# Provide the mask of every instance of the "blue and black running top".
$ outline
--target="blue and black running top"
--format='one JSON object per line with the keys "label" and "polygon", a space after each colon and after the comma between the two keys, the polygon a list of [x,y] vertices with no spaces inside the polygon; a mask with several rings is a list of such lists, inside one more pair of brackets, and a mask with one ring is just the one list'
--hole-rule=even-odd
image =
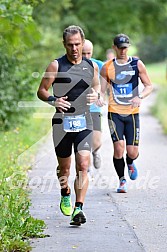
{"label": "blue and black running top", "polygon": [[[100,60],[94,59],[95,58],[90,58],[91,61],[95,62],[98,66],[99,73],[98,71],[99,78],[100,80],[100,72],[104,64],[105,63]],[[90,105],[90,112],[96,112],[100,113],[102,110],[102,108],[101,107],[96,105],[96,103],[94,103]]]}
{"label": "blue and black running top", "polygon": [[[66,55],[65,55],[55,60],[59,61],[58,62],[58,71],[57,76],[53,82],[52,84],[53,88],[53,92],[54,96],[59,97],[69,96],[68,97],[67,102],[68,100],[71,104],[71,108],[64,112],[70,115],[79,115],[89,111],[89,107],[87,104],[86,95],[91,92],[90,91],[94,74],[94,68],[91,60],[89,60],[85,58],[83,58],[80,64],[74,64],[69,61]],[[57,107],[56,112],[58,113],[60,112]]]}
{"label": "blue and black running top", "polygon": [[122,114],[134,114],[139,112],[139,108],[132,108],[130,100],[139,94],[139,79],[138,58],[130,57],[129,56],[129,60],[125,63],[123,64],[119,64],[116,59],[108,61],[105,65],[106,65],[107,79],[110,91],[109,102],[108,111],[111,112]]}

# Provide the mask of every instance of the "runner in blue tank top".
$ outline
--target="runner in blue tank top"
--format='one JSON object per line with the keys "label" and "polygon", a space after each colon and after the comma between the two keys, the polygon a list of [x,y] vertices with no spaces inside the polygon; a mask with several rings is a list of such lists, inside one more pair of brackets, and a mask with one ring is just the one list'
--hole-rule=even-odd
{"label": "runner in blue tank top", "polygon": [[[99,150],[101,146],[101,136],[102,132],[101,123],[101,107],[99,106],[95,103],[94,102],[91,106],[90,104],[90,110],[93,122],[93,149],[92,153],[93,157],[93,164],[96,169],[99,169],[101,165],[101,158]],[[97,64],[98,65],[99,73],[104,63],[102,61],[92,58],[93,50],[93,45],[91,41],[86,39],[83,48],[82,55],[86,58],[91,60]]]}

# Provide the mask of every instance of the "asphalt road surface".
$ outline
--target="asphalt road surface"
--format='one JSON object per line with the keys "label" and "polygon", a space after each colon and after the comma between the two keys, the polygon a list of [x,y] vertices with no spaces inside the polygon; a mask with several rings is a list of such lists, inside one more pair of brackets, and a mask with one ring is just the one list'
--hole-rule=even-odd
{"label": "asphalt road surface", "polygon": [[[150,252],[167,252],[167,188],[166,184],[167,180],[167,138],[163,133],[160,125],[156,119],[149,114],[150,108],[155,101],[156,91],[151,96],[143,100],[141,108],[141,129],[140,152],[139,158],[136,161],[139,173],[137,181],[131,181],[126,170],[126,178],[128,182],[128,192],[124,194],[115,193],[119,182],[112,163],[113,149],[107,123],[107,116],[106,107],[103,108],[103,144],[101,148],[102,166],[100,170],[95,170],[92,165],[89,175],[90,182],[84,206],[84,211],[87,217],[87,222],[80,227],[69,226],[70,217],[63,216],[59,209],[60,195],[59,184],[55,174],[55,169],[57,165],[53,148],[51,135],[51,131],[42,139],[42,143],[32,169],[29,176],[29,185],[32,190],[31,198],[32,202],[31,213],[36,218],[44,220],[47,226],[45,232],[49,237],[31,240],[31,245],[33,248],[32,252],[69,252],[73,251],[86,252],[115,252],[119,251],[130,252],[139,252],[143,251]],[[72,189],[72,199],[74,203],[73,181],[75,177],[73,160],[71,168],[70,184]]]}

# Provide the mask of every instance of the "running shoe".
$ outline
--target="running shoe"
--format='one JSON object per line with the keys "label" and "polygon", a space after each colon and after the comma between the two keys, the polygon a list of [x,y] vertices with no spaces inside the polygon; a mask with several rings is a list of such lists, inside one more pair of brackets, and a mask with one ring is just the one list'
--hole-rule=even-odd
{"label": "running shoe", "polygon": [[92,152],[93,158],[93,164],[96,169],[99,169],[101,166],[101,157],[99,152],[95,151],[96,152]]}
{"label": "running shoe", "polygon": [[61,196],[60,209],[63,214],[67,216],[70,216],[72,214],[73,208],[72,209],[71,195],[67,195],[69,196]]}
{"label": "running shoe", "polygon": [[138,175],[138,172],[136,167],[134,163],[134,162],[130,165],[128,165],[128,173],[131,180],[136,180]]}
{"label": "running shoe", "polygon": [[118,193],[126,193],[127,191],[127,183],[125,179],[121,180],[120,179],[120,184],[117,190]]}
{"label": "running shoe", "polygon": [[86,217],[84,213],[81,209],[80,207],[76,207],[75,209],[74,207],[74,210],[72,214],[71,219],[70,225],[75,225],[80,226],[80,225],[85,223],[86,221]]}

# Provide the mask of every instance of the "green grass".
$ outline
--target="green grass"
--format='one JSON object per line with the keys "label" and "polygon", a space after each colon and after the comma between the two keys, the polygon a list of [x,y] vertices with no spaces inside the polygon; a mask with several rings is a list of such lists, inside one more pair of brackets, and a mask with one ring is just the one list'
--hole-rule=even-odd
{"label": "green grass", "polygon": [[149,74],[151,78],[152,83],[154,83],[160,85],[167,85],[167,62],[161,62],[159,63],[158,63],[147,65],[147,69]]}
{"label": "green grass", "polygon": [[128,54],[131,55],[135,56],[136,54],[137,56],[137,50],[135,46],[131,45],[128,50]]}
{"label": "green grass", "polygon": [[156,84],[158,88],[158,92],[157,97],[155,104],[152,108],[152,114],[156,117],[157,117],[162,126],[164,133],[167,134],[167,62],[160,62],[162,63],[150,64],[152,65],[147,65],[147,69],[151,79],[152,83]]}
{"label": "green grass", "polygon": [[164,134],[166,134],[167,136],[167,84],[164,90],[164,88],[160,88],[160,91],[159,89],[155,105],[153,106],[151,110],[153,115],[158,119],[162,126]]}
{"label": "green grass", "polygon": [[27,151],[33,145],[43,137],[50,130],[51,124],[51,119],[34,119],[33,117],[27,119],[24,125],[18,125],[18,127],[6,132],[0,132],[1,143],[0,146],[1,159],[0,188],[0,251],[12,252],[17,251],[31,251],[31,248],[29,244],[29,238],[34,237],[43,237],[43,231],[45,227],[44,221],[35,219],[30,215],[29,208],[31,204],[29,197],[29,191],[27,187],[27,183],[28,179],[27,174],[27,170],[31,168],[30,165],[31,161],[35,156],[37,150],[31,151],[31,156],[25,157],[22,161],[23,165],[18,164],[18,157]]}

